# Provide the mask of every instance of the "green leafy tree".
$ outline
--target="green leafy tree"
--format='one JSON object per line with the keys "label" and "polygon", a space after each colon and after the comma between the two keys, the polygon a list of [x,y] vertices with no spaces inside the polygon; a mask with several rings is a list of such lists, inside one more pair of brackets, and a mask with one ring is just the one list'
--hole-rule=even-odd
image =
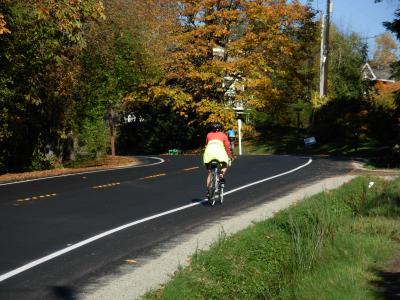
{"label": "green leafy tree", "polygon": [[342,98],[345,99],[358,99],[362,98],[365,87],[360,71],[367,58],[367,46],[362,40],[360,36],[353,32],[348,34],[340,32],[336,27],[332,27],[331,36],[330,66],[329,73],[329,85],[330,97],[334,99]]}
{"label": "green leafy tree", "polygon": [[71,121],[74,117],[73,109],[75,105],[73,94],[79,72],[79,64],[77,64],[77,56],[80,50],[85,47],[85,41],[83,35],[83,25],[85,20],[102,17],[102,3],[96,0],[84,1],[4,1],[0,3],[0,13],[4,18],[10,33],[0,35],[0,102],[2,106],[0,117],[0,140],[2,152],[0,159],[2,169],[16,170],[29,166],[33,153],[42,153],[50,143],[59,156],[63,156],[64,149],[63,145],[71,128]]}
{"label": "green leafy tree", "polygon": [[[158,33],[155,28],[161,25],[152,19],[157,8],[156,1],[148,1],[146,11],[142,1],[135,1],[129,2],[118,0],[108,3],[105,7],[106,20],[89,23],[87,31],[87,46],[82,53],[81,58],[82,70],[80,80],[80,86],[75,97],[80,99],[78,109],[79,117],[75,123],[77,132],[81,132],[81,139],[88,136],[88,130],[100,139],[106,139],[110,137],[104,135],[102,130],[97,131],[98,127],[83,126],[89,122],[96,122],[103,119],[111,108],[120,118],[114,118],[116,125],[134,110],[138,110],[142,104],[147,102],[147,92],[150,85],[158,81],[161,76],[162,50],[161,44],[163,40],[160,36],[164,34],[161,29]],[[104,147],[100,152],[105,152],[110,144],[102,143]],[[132,133],[123,131],[123,135]],[[80,141],[83,146],[85,141]]]}

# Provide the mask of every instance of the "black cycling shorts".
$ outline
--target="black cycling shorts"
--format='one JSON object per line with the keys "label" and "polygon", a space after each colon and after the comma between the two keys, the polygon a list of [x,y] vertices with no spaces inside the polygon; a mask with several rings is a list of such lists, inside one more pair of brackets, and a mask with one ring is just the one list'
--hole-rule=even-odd
{"label": "black cycling shorts", "polygon": [[[222,169],[225,168],[227,168],[227,163],[225,162],[220,162],[220,163],[222,167]],[[211,164],[210,163],[206,163],[205,165],[208,170],[212,169],[211,168]]]}

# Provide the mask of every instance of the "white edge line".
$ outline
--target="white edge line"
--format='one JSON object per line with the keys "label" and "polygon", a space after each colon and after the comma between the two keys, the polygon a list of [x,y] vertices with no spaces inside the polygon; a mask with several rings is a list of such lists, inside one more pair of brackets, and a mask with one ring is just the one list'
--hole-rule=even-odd
{"label": "white edge line", "polygon": [[193,203],[183,206],[167,211],[142,219],[120,226],[97,235],[82,241],[60,250],[50,254],[46,256],[31,262],[18,268],[4,274],[0,276],[0,282],[1,282],[7,279],[27,270],[45,262],[83,246],[114,233],[141,223],[164,216],[178,211],[186,209],[199,204],[203,201],[199,202]]}
{"label": "white edge line", "polygon": [[[16,275],[34,267],[71,251],[114,233],[133,226],[170,214],[207,202],[207,198],[200,201],[183,206],[170,210],[154,215],[120,226],[79,242],[70,246],[50,254],[46,256],[31,262],[11,271],[4,274],[0,275],[0,282],[1,282]],[[246,185],[236,188],[225,193],[227,195],[260,183],[295,172],[296,171],[307,166],[312,163],[312,159],[308,158],[308,162],[296,168],[283,173],[278,174]]]}
{"label": "white edge line", "polygon": [[16,184],[35,181],[43,180],[62,177],[63,177],[86,174],[103,172],[117,170],[123,169],[132,168],[146,167],[155,165],[160,164],[165,162],[165,160],[161,158],[157,157],[145,157],[147,158],[156,159],[160,161],[158,162],[141,165],[132,165],[117,167],[106,169],[97,170],[91,171],[81,172],[66,174],[52,176],[37,178],[18,181],[5,183],[0,183],[0,187],[1,186]]}

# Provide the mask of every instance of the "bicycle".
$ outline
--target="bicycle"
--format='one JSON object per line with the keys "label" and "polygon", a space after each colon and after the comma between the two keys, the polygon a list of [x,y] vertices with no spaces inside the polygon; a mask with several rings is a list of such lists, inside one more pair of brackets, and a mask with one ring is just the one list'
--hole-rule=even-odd
{"label": "bicycle", "polygon": [[222,163],[216,160],[213,160],[210,162],[211,178],[208,188],[208,201],[211,206],[214,206],[217,201],[221,204],[223,203],[223,199],[224,193],[223,195],[224,186],[221,182],[221,179],[222,175],[221,170],[223,167]]}

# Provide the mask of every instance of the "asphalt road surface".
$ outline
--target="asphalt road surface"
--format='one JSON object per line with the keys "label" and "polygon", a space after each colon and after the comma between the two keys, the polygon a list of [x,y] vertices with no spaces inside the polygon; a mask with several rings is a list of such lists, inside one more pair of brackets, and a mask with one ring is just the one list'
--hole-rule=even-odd
{"label": "asphalt road surface", "polygon": [[204,201],[206,192],[205,183],[206,172],[199,156],[163,156],[159,157],[141,157],[142,164],[138,166],[70,175],[8,184],[0,184],[0,299],[75,299],[84,286],[97,279],[114,272],[132,258],[154,255],[154,250],[183,234],[194,231],[203,225],[219,218],[229,216],[289,192],[300,186],[328,177],[345,174],[351,171],[350,165],[345,162],[328,159],[291,156],[244,156],[236,159],[226,175],[226,194],[223,205],[210,206]]}

